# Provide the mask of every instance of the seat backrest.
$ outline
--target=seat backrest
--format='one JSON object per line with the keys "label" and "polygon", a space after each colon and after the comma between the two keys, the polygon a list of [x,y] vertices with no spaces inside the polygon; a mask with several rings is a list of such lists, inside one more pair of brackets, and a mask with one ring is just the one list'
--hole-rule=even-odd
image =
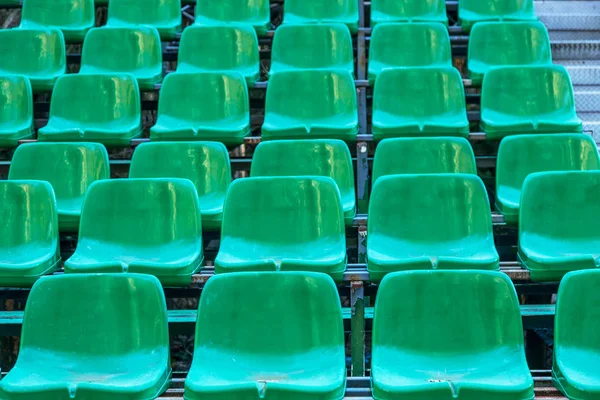
{"label": "seat backrest", "polygon": [[21,339],[20,361],[28,352],[33,356],[43,350],[51,352],[72,354],[83,360],[87,356],[106,357],[129,354],[143,351],[168,357],[169,342],[166,303],[163,291],[158,279],[151,275],[133,274],[69,274],[41,278],[34,285],[25,309]]}
{"label": "seat backrest", "polygon": [[108,242],[119,245],[147,246],[160,245],[178,241],[194,241],[202,237],[201,219],[198,195],[192,182],[186,179],[164,178],[138,179],[105,180],[94,182],[89,188],[83,203],[79,234],[80,243],[85,240],[100,242]]}
{"label": "seat backrest", "polygon": [[108,8],[108,23],[113,18],[132,24],[143,24],[154,25],[169,21],[181,19],[181,0],[145,0],[141,2],[138,0],[110,0]]}
{"label": "seat backrest", "polygon": [[0,30],[0,69],[16,73],[20,73],[33,76],[53,73],[58,70],[66,71],[66,59],[65,42],[63,34],[59,29],[51,28],[36,28],[34,29],[6,29]]}
{"label": "seat backrest", "polygon": [[317,21],[326,20],[334,18],[358,13],[358,2],[353,0],[286,0],[284,6],[284,23],[285,21],[286,14],[291,14],[309,21]]}
{"label": "seat backrest", "polygon": [[343,323],[340,303],[337,290],[333,280],[327,274],[306,272],[236,272],[238,273],[218,275],[207,282],[200,299],[195,338],[195,350],[205,347],[227,349],[240,352],[273,356],[290,356],[297,354],[335,348],[343,353]]}
{"label": "seat backrest", "polygon": [[19,75],[2,75],[0,78],[0,125],[6,124],[12,122],[33,121],[33,97],[31,85],[29,81],[25,76]]}
{"label": "seat backrest", "polygon": [[78,26],[83,23],[94,20],[95,16],[94,0],[24,0],[22,10],[21,25],[26,24],[30,22],[42,25],[62,27]]}
{"label": "seat backrest", "polygon": [[259,20],[265,20],[269,19],[270,13],[270,7],[269,0],[220,0],[218,1],[198,1],[196,4],[196,15],[197,19],[206,18],[227,23],[231,22],[236,23],[243,22],[250,23]]}
{"label": "seat backrest", "polygon": [[373,17],[382,14],[386,16],[385,20],[403,22],[412,22],[415,20],[422,21],[426,21],[428,17],[435,17],[441,15],[446,15],[446,7],[445,0],[421,0],[417,1],[411,0],[371,0],[371,26],[373,26],[374,21]]}
{"label": "seat backrest", "polygon": [[392,138],[381,141],[377,146],[373,163],[372,178],[373,184],[380,177],[387,175],[402,174],[427,174],[454,173],[477,174],[476,165],[473,149],[467,139],[451,137],[427,137],[425,138]]}
{"label": "seat backrest", "polygon": [[533,0],[460,0],[458,10],[459,16],[460,18],[461,13],[468,12],[490,17],[496,17],[500,18],[511,14],[521,12],[533,15],[534,9]]}

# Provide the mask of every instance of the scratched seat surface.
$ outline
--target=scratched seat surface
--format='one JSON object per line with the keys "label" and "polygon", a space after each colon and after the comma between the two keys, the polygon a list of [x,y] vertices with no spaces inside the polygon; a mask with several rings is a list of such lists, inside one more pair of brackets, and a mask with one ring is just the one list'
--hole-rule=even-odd
{"label": "scratched seat surface", "polygon": [[229,24],[247,24],[252,26],[260,36],[265,36],[268,30],[271,26],[270,19],[270,5],[269,0],[221,0],[217,1],[200,1],[196,2],[195,24],[216,28],[220,25]]}
{"label": "scratched seat surface", "polygon": [[371,0],[371,14],[370,21],[371,27],[375,27],[377,24],[389,22],[439,22],[448,25],[448,20],[445,0],[422,0],[418,1],[408,0]]}
{"label": "scratched seat surface", "polygon": [[84,38],[89,30],[95,26],[95,15],[94,0],[24,0],[23,3],[20,27],[25,28],[48,27],[60,29],[63,33],[66,42],[81,42]]}
{"label": "scratched seat surface", "polygon": [[302,24],[325,23],[341,23],[347,25],[351,32],[355,34],[358,30],[359,17],[358,2],[353,0],[337,0],[333,1],[327,0],[286,0],[284,4],[284,9],[283,24]]}
{"label": "scratched seat surface", "polygon": [[32,138],[34,133],[33,103],[34,101],[31,85],[29,80],[26,76],[20,75],[0,75],[0,146],[5,147],[13,147],[17,146],[19,140]]}
{"label": "scratched seat surface", "polygon": [[159,31],[160,35],[163,40],[174,40],[181,31],[182,27],[181,0],[145,0],[141,2],[137,0],[110,0],[110,5],[108,8],[107,26],[126,26],[145,25],[153,27]]}
{"label": "scratched seat surface", "polygon": [[191,400],[251,399],[326,400],[338,400],[344,396],[346,375],[343,320],[337,289],[332,279],[325,274],[305,272],[249,272],[221,275],[211,278],[205,286],[199,303],[193,362],[185,383],[185,398]]}
{"label": "scratched seat surface", "polygon": [[494,21],[533,21],[537,20],[534,11],[534,4],[533,0],[460,0],[458,6],[458,12],[459,24],[467,33],[477,22]]}

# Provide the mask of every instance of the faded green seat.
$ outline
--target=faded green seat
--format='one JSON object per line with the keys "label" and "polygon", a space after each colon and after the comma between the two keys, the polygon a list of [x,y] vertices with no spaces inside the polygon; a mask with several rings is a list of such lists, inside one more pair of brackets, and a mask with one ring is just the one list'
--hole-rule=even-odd
{"label": "faded green seat", "polygon": [[182,178],[191,180],[197,191],[202,219],[202,228],[206,230],[220,229],[221,225],[224,201],[227,189],[232,180],[228,151],[222,143],[212,142],[165,142],[144,143],[137,147],[132,157],[129,174],[129,178]]}
{"label": "faded green seat", "polygon": [[531,174],[525,179],[522,189],[519,222],[519,258],[530,272],[531,279],[535,281],[559,281],[565,273],[576,270],[597,268],[600,264],[600,234],[597,228],[600,223],[600,204],[598,200],[600,193],[600,171],[563,171],[559,172],[542,172]]}
{"label": "faded green seat", "polygon": [[487,22],[477,23],[473,28],[470,35],[468,50],[468,73],[473,85],[481,85],[484,76],[491,68],[515,65],[552,65],[552,58],[550,41],[547,29],[543,23],[536,21],[527,21],[525,22]]}
{"label": "faded green seat", "polygon": [[241,399],[338,400],[344,396],[346,379],[344,332],[341,308],[336,284],[325,274],[302,272],[248,272],[215,276],[207,282],[201,297],[198,312],[193,361],[190,371],[185,381],[185,400]]}
{"label": "faded green seat", "polygon": [[359,15],[358,10],[358,2],[354,0],[338,0],[334,1],[328,0],[285,0],[284,9],[283,24],[300,24],[323,23],[341,23],[347,25],[350,30],[354,35],[358,30]]}
{"label": "faded green seat", "polygon": [[375,141],[393,137],[454,136],[468,137],[469,133],[469,122],[467,116],[463,83],[459,71],[452,67],[426,68],[412,67],[410,68],[395,68],[382,71],[375,84],[373,100],[372,133]]}
{"label": "faded green seat", "polygon": [[269,0],[221,0],[217,1],[200,1],[196,2],[195,24],[211,26],[214,28],[224,24],[247,24],[252,26],[260,36],[265,36],[268,30],[271,26],[270,19],[270,5]]}
{"label": "faded green seat", "polygon": [[554,330],[553,364],[552,375],[554,385],[566,396],[570,399],[592,400],[597,399],[600,394],[600,356],[599,326],[600,314],[599,302],[600,271],[596,270],[575,271],[565,275],[560,284],[556,305],[556,314]]}
{"label": "faded green seat", "polygon": [[405,270],[448,269],[468,269],[495,270],[499,269],[499,257],[494,244],[490,206],[485,187],[481,179],[475,174],[443,174],[393,175],[380,177],[374,184],[369,205],[368,241],[367,253],[369,274],[372,281],[380,280],[386,273]]}
{"label": "faded green seat", "polygon": [[84,38],[89,30],[95,26],[95,15],[94,0],[23,0],[22,14],[20,28],[32,28],[47,27],[60,29],[63,33],[66,42],[81,42]]}
{"label": "faded green seat", "polygon": [[3,218],[0,228],[0,286],[30,286],[42,275],[53,272],[58,266],[60,258],[56,202],[52,188],[47,182],[35,181],[0,181],[0,214]]}
{"label": "faded green seat", "polygon": [[182,28],[181,0],[110,0],[108,10],[107,26],[117,26],[146,25],[156,28],[161,36],[162,40],[174,40]]}
{"label": "faded green seat", "polygon": [[260,77],[260,63],[258,38],[255,31],[249,26],[240,24],[235,25],[230,24],[219,26],[191,26],[185,29],[181,38],[178,59],[177,73],[186,72],[238,72],[244,76],[249,87],[253,87]]}
{"label": "faded green seat", "polygon": [[33,92],[51,91],[57,78],[66,72],[66,58],[64,37],[60,30],[52,28],[33,28],[29,29],[0,29],[0,75],[25,75],[30,81]]}
{"label": "faded green seat", "polygon": [[13,147],[17,146],[19,140],[32,138],[34,133],[33,116],[33,97],[31,85],[27,77],[20,75],[0,75],[0,147]]}
{"label": "faded green seat", "polygon": [[368,72],[369,81],[372,85],[384,69],[399,67],[452,67],[451,45],[447,27],[439,23],[431,23],[387,23],[378,25],[373,29],[370,44]]}
{"label": "faded green seat", "polygon": [[382,140],[377,146],[373,163],[372,174],[371,172],[373,184],[382,176],[401,174],[431,174],[452,173],[477,174],[476,164],[473,150],[467,139],[452,137],[426,137],[424,138],[392,138]]}
{"label": "faded green seat", "polygon": [[389,22],[440,22],[447,26],[448,22],[445,0],[371,0],[371,12],[370,25],[374,28],[377,24]]}
{"label": "faded green seat", "polygon": [[97,28],[90,30],[83,45],[80,74],[100,74],[131,73],[137,80],[140,90],[153,90],[155,85],[162,81],[162,52],[160,36],[156,28],[141,26],[134,27],[109,27]]}
{"label": "faded green seat", "polygon": [[533,0],[460,0],[458,6],[458,12],[459,24],[463,30],[468,32],[476,22],[495,21],[535,21],[537,18],[534,13],[534,9]]}
{"label": "faded green seat", "polygon": [[245,81],[241,75],[235,72],[211,73],[179,73],[169,74],[164,80],[159,100],[157,122],[150,130],[150,136],[151,140],[173,141],[178,140],[188,141],[192,140],[215,141],[221,142],[228,146],[236,146],[242,144],[244,139],[250,132],[250,119],[248,91]]}
{"label": "faded green seat", "polygon": [[522,323],[518,298],[511,280],[504,273],[489,271],[409,271],[386,275],[379,288],[374,311],[372,349],[372,367],[371,376],[374,399],[405,400],[489,399],[502,400],[530,400],[534,398],[534,382],[526,362]]}
{"label": "faded green seat", "polygon": [[578,117],[575,110],[573,87],[568,73],[564,66],[556,65],[549,66],[521,66],[496,68],[487,72],[482,85],[481,100],[481,129],[485,132],[488,139],[499,139],[510,134],[533,133],[577,133],[582,132],[582,121]]}
{"label": "faded green seat", "polygon": [[346,224],[352,225],[356,212],[356,199],[352,159],[347,144],[339,140],[316,139],[314,140],[307,139],[303,140],[285,140],[260,143],[255,150],[252,161],[251,172],[251,177],[264,176],[327,176],[334,179],[340,191]]}
{"label": "faded green seat", "polygon": [[64,268],[66,273],[104,273],[108,272],[143,273],[157,276],[164,285],[183,286],[190,284],[192,275],[201,268],[203,261],[202,230],[199,200],[194,184],[189,179],[163,178],[135,179],[106,180],[94,182],[89,188],[83,204],[77,248],[74,254],[65,263]]}
{"label": "faded green seat", "polygon": [[99,142],[108,146],[129,146],[132,139],[140,136],[142,132],[140,95],[136,79],[131,74],[116,74],[112,75],[94,74],[73,74],[61,76],[57,82],[51,98],[50,115],[47,125],[38,131],[38,140],[43,141],[84,141]]}
{"label": "faded green seat", "polygon": [[346,246],[344,220],[340,192],[333,178],[313,176],[315,177],[260,177],[235,180],[230,186],[225,201],[220,248],[214,263],[216,273],[250,271],[310,271],[327,273],[337,280],[341,280],[346,267]]}
{"label": "faded green seat", "polygon": [[0,397],[7,400],[60,399],[120,399],[143,400],[156,398],[169,386],[171,375],[166,301],[160,284],[154,277],[136,274],[125,275],[113,274],[65,275],[46,277],[38,281],[32,289],[25,310],[18,358],[15,366],[0,383]]}
{"label": "faded green seat", "polygon": [[267,88],[264,124],[262,126],[262,136],[263,140],[280,139],[317,139],[321,138],[334,139],[339,139],[349,142],[355,141],[358,130],[358,112],[354,79],[348,71],[309,70],[303,71],[288,71],[276,74],[271,77]]}
{"label": "faded green seat", "polygon": [[43,143],[39,142],[21,145],[16,149],[11,162],[8,179],[13,180],[37,180],[49,182],[53,187],[56,198],[59,228],[61,232],[78,232],[82,204],[88,187],[95,181],[110,178],[110,170],[108,154],[104,146],[97,143]]}
{"label": "faded green seat", "polygon": [[327,24],[286,25],[282,25],[275,32],[272,48],[272,56],[269,74],[272,75],[279,72],[302,69],[336,69],[345,70],[354,76],[354,64],[352,38],[348,28],[341,24]]}
{"label": "faded green seat", "polygon": [[508,137],[501,141],[498,152],[496,175],[496,209],[503,214],[505,222],[511,224],[518,224],[521,196],[521,189],[526,178],[531,173],[547,171],[592,170],[600,170],[600,160],[595,142],[590,136],[579,134],[553,134],[549,135],[540,134],[536,135],[520,135]]}

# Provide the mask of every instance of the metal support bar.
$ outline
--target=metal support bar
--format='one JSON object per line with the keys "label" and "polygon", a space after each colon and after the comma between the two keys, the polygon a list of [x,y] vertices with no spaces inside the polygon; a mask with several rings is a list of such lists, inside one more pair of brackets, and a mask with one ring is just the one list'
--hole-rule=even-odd
{"label": "metal support bar", "polygon": [[364,295],[364,285],[362,281],[353,281],[351,284],[351,366],[351,376],[365,376],[365,318]]}

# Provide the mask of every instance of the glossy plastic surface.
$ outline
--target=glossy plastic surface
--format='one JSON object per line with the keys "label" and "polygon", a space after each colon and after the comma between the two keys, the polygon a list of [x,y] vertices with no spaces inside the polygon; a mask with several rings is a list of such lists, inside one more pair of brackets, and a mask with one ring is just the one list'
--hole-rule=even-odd
{"label": "glossy plastic surface", "polygon": [[452,67],[452,59],[450,39],[447,27],[439,23],[386,23],[377,25],[372,31],[369,54],[368,75],[369,82],[373,84],[383,69],[398,67],[419,67],[423,66]]}
{"label": "glossy plastic surface", "polygon": [[347,144],[339,140],[316,139],[314,140],[307,139],[303,140],[285,140],[260,143],[255,150],[252,161],[251,176],[328,176],[334,179],[340,191],[346,224],[351,225],[356,212],[356,199],[352,159]]}
{"label": "glossy plastic surface", "polygon": [[191,276],[201,268],[203,260],[201,217],[198,196],[192,182],[186,179],[130,179],[97,181],[90,186],[83,204],[77,248],[74,254],[65,263],[64,268],[67,273],[79,273],[102,272],[144,273],[157,276],[164,285],[187,286],[191,280]]}
{"label": "glossy plastic surface", "polygon": [[212,278],[207,282],[200,300],[196,330],[193,362],[185,384],[185,398],[189,400],[255,399],[319,400],[338,400],[344,396],[346,375],[343,320],[337,288],[331,278],[324,274],[303,272],[253,272],[221,275]]}
{"label": "glossy plastic surface", "polygon": [[531,174],[525,179],[522,190],[519,223],[519,258],[530,272],[531,279],[535,281],[559,281],[565,273],[575,270],[597,268],[600,264],[600,234],[597,227],[600,222],[600,204],[597,200],[600,195],[600,171],[565,171],[561,172],[543,172]]}
{"label": "glossy plastic surface", "polygon": [[490,207],[486,190],[481,178],[472,174],[425,174],[423,175],[393,175],[381,177],[374,184],[369,205],[368,242],[367,250],[368,264],[367,268],[372,281],[380,280],[386,273],[405,270],[448,269],[474,269],[497,270],[499,266],[499,257],[494,244]]}
{"label": "glossy plastic surface", "polygon": [[217,1],[200,1],[196,2],[195,25],[207,25],[215,27],[222,25],[231,23],[238,24],[248,24],[253,26],[259,36],[265,36],[268,30],[271,26],[270,19],[270,7],[269,0],[221,0]]}
{"label": "glossy plastic surface", "polygon": [[533,0],[459,0],[458,9],[459,25],[462,26],[463,30],[468,32],[475,23],[487,21],[535,21],[537,18],[534,13],[534,9]]}
{"label": "glossy plastic surface", "polygon": [[521,196],[521,189],[526,178],[531,173],[547,171],[592,170],[600,170],[600,160],[595,142],[590,136],[579,134],[557,134],[547,135],[540,134],[536,135],[520,135],[508,137],[501,141],[498,151],[496,177],[496,209],[504,215],[505,222],[511,224],[518,224]]}
{"label": "glossy plastic surface", "polygon": [[29,29],[0,29],[0,75],[24,75],[28,77],[34,92],[51,91],[57,78],[66,72],[66,58],[64,37],[60,30],[52,28],[34,28]]}
{"label": "glossy plastic surface", "polygon": [[407,68],[390,69],[382,71],[377,80],[374,88],[372,126],[373,135],[375,142],[390,137],[454,136],[468,137],[469,132],[469,123],[467,116],[463,83],[459,71],[452,67],[426,68],[411,67]]}
{"label": "glossy plastic surface", "polygon": [[374,310],[372,356],[372,386],[374,399],[440,400],[459,399],[530,400],[534,398],[534,383],[526,361],[520,310],[515,288],[509,278],[504,273],[488,271],[410,271],[390,274],[381,282]]}
{"label": "glossy plastic surface", "polygon": [[238,72],[244,76],[249,87],[253,87],[260,77],[260,64],[258,38],[255,31],[249,26],[228,24],[220,26],[191,26],[185,29],[181,38],[178,59],[177,72]]}
{"label": "glossy plastic surface", "polygon": [[260,177],[235,180],[230,186],[225,202],[220,248],[215,261],[215,273],[247,271],[310,271],[327,273],[337,280],[341,280],[346,267],[346,246],[344,220],[340,192],[334,180],[328,177]]}
{"label": "glossy plastic surface", "polygon": [[353,0],[286,0],[284,4],[284,11],[283,24],[331,23],[332,22],[346,24],[354,35],[358,30],[359,15],[358,10],[358,2]]}
{"label": "glossy plastic surface", "polygon": [[131,139],[138,137],[142,134],[140,94],[136,80],[132,75],[126,74],[105,75],[99,74],[90,75],[86,74],[71,74],[60,77],[52,94],[48,124],[38,130],[38,140],[43,141],[86,141],[97,142],[110,146],[129,146]]}
{"label": "glossy plastic surface", "polygon": [[122,400],[129,399],[143,400],[155,398],[167,388],[170,382],[169,343],[166,303],[160,283],[154,277],[135,274],[127,275],[103,274],[99,275],[62,275],[42,278],[32,289],[25,310],[19,353],[16,365],[0,383],[0,397],[7,400],[72,399],[104,400],[109,398]]}
{"label": "glossy plastic surface", "polygon": [[481,85],[484,76],[491,68],[514,65],[552,65],[552,55],[548,31],[543,23],[535,21],[527,22],[486,22],[478,23],[474,26],[470,35],[468,50],[468,73],[473,85]]}
{"label": "glossy plastic surface", "polygon": [[160,36],[155,28],[140,26],[134,27],[106,27],[92,29],[86,37],[83,47],[80,74],[102,74],[129,73],[135,76],[141,90],[153,90],[155,85],[162,81],[162,52]]}
{"label": "glossy plastic surface", "polygon": [[372,172],[372,182],[375,183],[379,177],[398,174],[430,174],[453,173],[476,174],[477,170],[473,150],[467,139],[451,137],[434,137],[430,138],[392,138],[381,141],[376,148]]}
{"label": "glossy plastic surface", "polygon": [[439,22],[448,25],[445,0],[421,0],[417,1],[411,0],[371,0],[371,14],[370,21],[371,27],[375,27],[377,24],[389,22]]}
{"label": "glossy plastic surface", "polygon": [[27,77],[20,75],[0,75],[0,147],[13,147],[17,146],[19,140],[32,138],[34,133],[33,110],[33,97],[31,85]]}
{"label": "glossy plastic surface", "polygon": [[556,313],[554,333],[553,362],[552,375],[554,385],[566,396],[570,399],[592,400],[600,397],[600,378],[599,373],[600,367],[598,355],[600,351],[600,342],[598,332],[598,322],[600,318],[600,300],[598,288],[600,284],[600,270],[587,270],[568,273],[561,281],[556,304]]}
{"label": "glossy plastic surface", "polygon": [[279,72],[302,69],[336,69],[345,70],[354,76],[354,64],[352,38],[350,32],[347,27],[341,24],[311,24],[309,25],[283,25],[276,30],[273,41],[271,64],[269,74],[272,75]]}
{"label": "glossy plastic surface", "polygon": [[164,80],[159,101],[157,122],[150,130],[150,140],[162,140],[166,141],[181,140],[187,141],[192,140],[219,141],[228,146],[236,146],[243,143],[243,138],[250,134],[250,118],[248,92],[245,80],[239,73],[179,73],[169,74]]}
{"label": "glossy plastic surface", "polygon": [[52,187],[47,182],[35,181],[0,181],[0,214],[3,218],[0,227],[0,286],[29,286],[42,275],[53,272],[58,266],[60,259],[56,203]]}
{"label": "glossy plastic surface", "polygon": [[207,230],[220,229],[221,225],[225,195],[232,178],[228,151],[222,143],[212,142],[156,142],[152,143],[143,143],[137,147],[132,157],[129,178],[182,178],[191,180],[197,191],[202,219],[202,229]]}
{"label": "glossy plastic surface", "polygon": [[95,15],[94,0],[23,0],[22,12],[20,28],[30,28],[47,27],[60,29],[63,33],[66,42],[82,42],[88,30],[94,27],[95,23]]}
{"label": "glossy plastic surface", "polygon": [[275,74],[270,78],[266,96],[265,118],[262,128],[262,140],[281,139],[303,139],[307,138],[316,139],[322,138],[331,139],[339,139],[349,142],[355,141],[358,130],[358,115],[356,91],[353,77],[346,71],[308,70],[304,71],[291,71]]}
{"label": "glossy plastic surface", "polygon": [[179,32],[181,32],[182,21],[181,6],[181,0],[145,0],[142,2],[138,0],[110,0],[108,10],[107,26],[140,25],[147,25],[156,28],[159,32],[162,40],[174,40]]}
{"label": "glossy plastic surface", "polygon": [[582,121],[576,115],[573,88],[570,77],[565,67],[558,65],[550,66],[525,66],[496,68],[486,73],[482,86],[481,99],[481,129],[485,132],[488,139],[499,139],[507,135],[527,133],[577,133],[582,132]]}

